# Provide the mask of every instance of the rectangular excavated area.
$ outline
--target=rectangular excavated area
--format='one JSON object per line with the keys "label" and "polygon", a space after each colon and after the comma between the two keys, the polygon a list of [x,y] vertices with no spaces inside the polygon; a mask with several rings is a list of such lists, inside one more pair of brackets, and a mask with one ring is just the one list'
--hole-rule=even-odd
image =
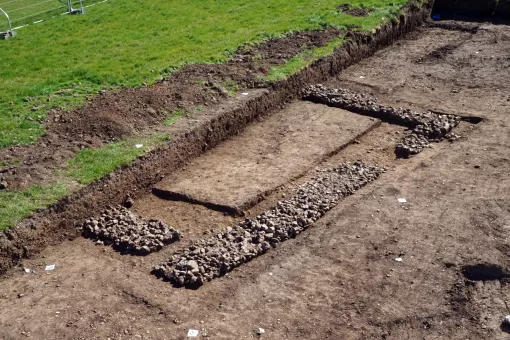
{"label": "rectangular excavated area", "polygon": [[298,101],[290,104],[287,107],[262,121],[250,126],[240,135],[233,138],[207,153],[176,173],[164,179],[153,188],[153,193],[162,199],[181,200],[204,205],[208,207],[233,214],[239,214],[261,201],[265,195],[309,170],[329,156],[340,150],[357,138],[379,125],[380,121],[336,108],[331,108],[324,105]]}

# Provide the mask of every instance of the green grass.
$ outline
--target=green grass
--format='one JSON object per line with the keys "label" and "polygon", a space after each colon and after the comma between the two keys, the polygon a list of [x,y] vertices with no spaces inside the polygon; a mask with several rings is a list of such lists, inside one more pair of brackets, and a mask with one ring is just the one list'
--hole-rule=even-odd
{"label": "green grass", "polygon": [[169,135],[154,135],[149,138],[125,140],[111,143],[102,148],[92,149],[83,149],[79,151],[75,158],[68,162],[67,176],[77,181],[82,184],[88,184],[110,173],[120,167],[129,164],[139,156],[147,151],[155,145],[169,139]]}
{"label": "green grass", "polygon": [[368,17],[352,17],[335,10],[342,1],[334,0],[288,0],[284,1],[264,0],[255,1],[249,0],[149,0],[145,1],[125,0],[113,0],[89,8],[86,15],[60,16],[38,25],[31,25],[20,30],[16,38],[0,42],[0,59],[2,63],[0,70],[0,147],[30,143],[36,140],[44,131],[41,124],[47,111],[54,107],[68,109],[83,103],[88,94],[94,93],[101,88],[138,87],[144,82],[151,84],[168,75],[186,63],[216,63],[224,61],[240,46],[246,43],[255,43],[293,31],[321,29],[330,26],[341,28],[356,26],[368,32],[397,13],[406,0],[353,0],[347,1],[355,6],[371,7],[372,11]]}
{"label": "green grass", "polygon": [[179,109],[174,112],[164,121],[164,125],[166,126],[170,126],[174,124],[178,119],[186,115],[187,113],[185,109]]}
{"label": "green grass", "polygon": [[32,212],[45,207],[70,193],[66,185],[62,183],[57,183],[49,186],[34,186],[21,191],[17,191],[13,192],[9,191],[0,191],[0,231],[14,225]]}
{"label": "green grass", "polygon": [[13,159],[9,160],[4,160],[0,161],[0,169],[6,167],[11,166],[15,166],[20,164],[20,161],[17,159]]}
{"label": "green grass", "polygon": [[268,75],[260,79],[263,81],[270,82],[279,81],[285,79],[299,71],[313,62],[317,60],[333,53],[335,49],[341,46],[345,41],[344,37],[341,37],[330,40],[325,46],[309,50],[304,51],[292,58],[282,65],[272,67]]}

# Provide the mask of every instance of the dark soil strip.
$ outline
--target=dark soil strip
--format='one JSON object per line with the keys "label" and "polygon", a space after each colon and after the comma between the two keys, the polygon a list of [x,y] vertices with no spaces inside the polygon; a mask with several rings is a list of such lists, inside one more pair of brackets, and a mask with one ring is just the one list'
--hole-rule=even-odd
{"label": "dark soil strip", "polygon": [[384,171],[380,168],[369,166],[359,163],[352,164],[342,164],[334,168],[319,172],[313,179],[301,186],[293,197],[283,201],[278,202],[276,206],[252,219],[248,219],[231,228],[226,229],[205,239],[198,241],[182,253],[174,256],[167,262],[155,267],[154,274],[170,281],[177,287],[198,288],[205,282],[224,275],[232,270],[275,247],[279,243],[295,237],[308,228],[328,211],[337,205],[342,198],[352,194],[356,191],[377,178]]}
{"label": "dark soil strip", "polygon": [[193,198],[181,193],[173,192],[167,190],[163,190],[156,188],[152,188],[152,193],[159,198],[167,200],[175,201],[188,202],[186,203],[201,205],[209,209],[227,214],[233,216],[242,216],[244,215],[243,211],[234,207],[218,204],[211,202],[201,201]]}
{"label": "dark soil strip", "polygon": [[348,35],[349,41],[332,55],[317,61],[297,74],[284,81],[274,84],[270,90],[231,109],[223,110],[209,117],[194,128],[174,138],[167,144],[138,159],[130,165],[122,168],[38,213],[0,235],[0,274],[14,265],[21,259],[32,255],[49,245],[58,243],[66,239],[72,239],[79,235],[81,228],[77,228],[83,220],[102,211],[109,205],[122,204],[126,194],[136,195],[148,190],[165,176],[205,151],[236,134],[259,116],[270,114],[290,100],[298,97],[302,88],[309,84],[317,83],[337,74],[346,67],[372,55],[378,50],[391,44],[423,23],[430,15],[430,6],[421,8],[409,5],[405,15],[401,15],[399,22],[390,22],[380,27],[374,35],[367,35],[352,33]]}

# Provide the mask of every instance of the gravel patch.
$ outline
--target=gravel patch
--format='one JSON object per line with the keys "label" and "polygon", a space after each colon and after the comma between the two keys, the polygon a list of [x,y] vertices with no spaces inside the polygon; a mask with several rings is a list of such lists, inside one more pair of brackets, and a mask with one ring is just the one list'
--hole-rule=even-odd
{"label": "gravel patch", "polygon": [[452,132],[453,128],[457,127],[461,119],[459,116],[451,115],[443,115],[430,112],[421,113],[398,107],[398,108],[382,105],[378,103],[376,98],[363,94],[354,92],[344,89],[332,89],[319,85],[313,85],[303,90],[303,99],[339,108],[360,114],[378,118],[388,122],[406,126],[412,130],[396,145],[396,152],[399,157],[408,157],[419,153],[425,148],[430,147],[432,142],[439,142],[445,139],[453,139],[458,138]]}
{"label": "gravel patch", "polygon": [[154,267],[153,273],[157,276],[168,280],[178,287],[197,288],[206,282],[226,274],[235,268],[272,249],[279,243],[295,237],[308,228],[317,220],[336,205],[341,198],[352,194],[357,190],[378,177],[384,170],[380,168],[366,165],[361,163],[342,164],[334,168],[319,170],[316,177],[298,188],[297,192],[289,199],[278,202],[274,208],[264,212],[252,219],[248,219],[202,240],[196,242],[182,253],[176,254],[166,262]]}
{"label": "gravel patch", "polygon": [[96,240],[98,244],[111,245],[118,251],[138,255],[146,255],[153,252],[158,251],[166,245],[176,241],[180,239],[180,232],[161,221],[156,219],[145,219],[138,217],[126,208],[119,206],[117,207],[111,207],[103,211],[99,218],[88,219],[84,222],[83,229],[84,236]]}

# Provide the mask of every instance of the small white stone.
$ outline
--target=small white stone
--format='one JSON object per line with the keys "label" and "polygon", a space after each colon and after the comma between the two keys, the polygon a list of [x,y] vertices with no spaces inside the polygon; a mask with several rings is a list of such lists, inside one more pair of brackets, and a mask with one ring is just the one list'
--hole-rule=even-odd
{"label": "small white stone", "polygon": [[510,325],[510,315],[506,315],[503,321],[503,324],[508,325]]}

